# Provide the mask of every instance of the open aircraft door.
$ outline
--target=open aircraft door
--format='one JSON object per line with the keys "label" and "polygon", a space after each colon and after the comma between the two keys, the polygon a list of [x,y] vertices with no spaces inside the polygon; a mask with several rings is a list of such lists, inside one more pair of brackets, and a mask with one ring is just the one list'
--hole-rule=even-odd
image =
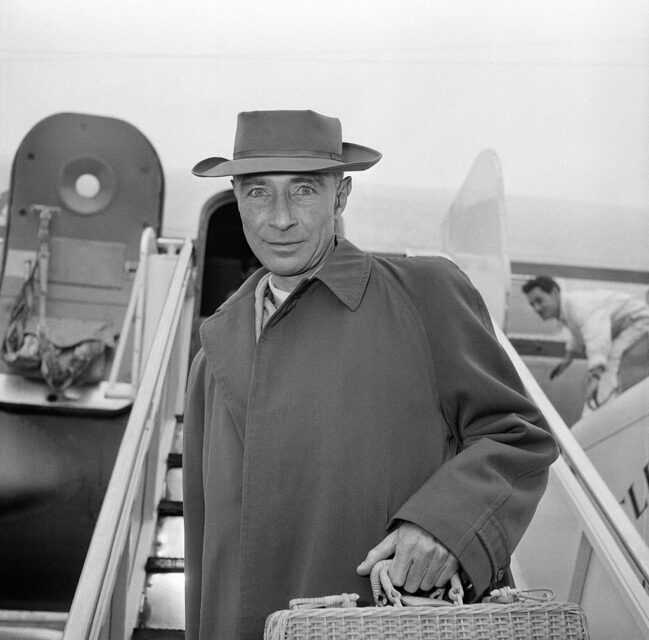
{"label": "open aircraft door", "polygon": [[506,250],[505,200],[502,173],[497,155],[491,150],[484,150],[477,157],[442,223],[443,251],[451,257],[470,278],[483,297],[495,323],[502,328],[505,324],[509,294],[511,283],[511,272]]}

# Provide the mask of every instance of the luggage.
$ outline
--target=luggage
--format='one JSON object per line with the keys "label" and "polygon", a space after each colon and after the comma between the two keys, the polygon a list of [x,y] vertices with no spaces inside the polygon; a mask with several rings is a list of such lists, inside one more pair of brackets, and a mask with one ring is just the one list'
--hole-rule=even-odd
{"label": "luggage", "polygon": [[559,640],[588,640],[587,623],[582,609],[576,604],[554,602],[544,595],[536,597],[532,594],[509,588],[498,590],[478,604],[463,605],[455,586],[450,589],[450,597],[455,599],[454,604],[440,599],[439,589],[432,598],[413,598],[401,595],[391,584],[387,575],[388,560],[376,564],[371,577],[376,607],[356,607],[356,594],[348,594],[320,598],[292,600],[288,610],[274,612],[266,620],[264,640]]}

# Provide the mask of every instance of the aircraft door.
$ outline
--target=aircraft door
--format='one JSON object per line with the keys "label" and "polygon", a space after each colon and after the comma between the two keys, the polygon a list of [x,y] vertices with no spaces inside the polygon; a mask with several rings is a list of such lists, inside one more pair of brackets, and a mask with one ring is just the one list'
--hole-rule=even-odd
{"label": "aircraft door", "polygon": [[[45,300],[48,330],[57,346],[65,347],[93,334],[100,325],[118,334],[128,301],[139,256],[142,229],[151,226],[157,233],[161,227],[164,186],[162,168],[156,152],[145,136],[129,123],[114,118],[74,113],[59,113],[41,120],[28,132],[16,152],[12,168],[4,258],[5,264],[0,291],[4,310],[0,322],[0,331],[5,335],[10,310],[19,297],[30,270],[42,254],[42,235],[46,236],[46,263],[39,266],[37,293],[39,306]],[[43,281],[48,290],[43,294]]]}
{"label": "aircraft door", "polygon": [[124,243],[127,259],[137,260],[141,230],[148,225],[158,232],[161,227],[164,180],[159,159],[151,144],[141,132],[124,120],[87,114],[61,113],[46,118],[35,125],[28,133],[17,150],[12,168],[9,213],[11,246],[16,249],[28,249],[33,246],[39,223],[30,212],[30,207],[35,204],[59,207],[62,211],[57,227],[59,236]]}

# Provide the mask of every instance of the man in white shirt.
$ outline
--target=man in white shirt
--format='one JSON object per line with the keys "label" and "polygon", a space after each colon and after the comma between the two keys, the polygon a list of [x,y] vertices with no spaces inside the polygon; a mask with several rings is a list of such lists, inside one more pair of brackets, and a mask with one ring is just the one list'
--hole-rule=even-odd
{"label": "man in white shirt", "polygon": [[649,335],[649,306],[643,301],[625,293],[609,290],[580,291],[562,294],[556,281],[547,276],[539,276],[524,283],[522,288],[535,312],[544,320],[557,319],[569,329],[565,356],[550,374],[551,379],[561,374],[578,354],[586,352],[589,378],[586,399],[587,408],[595,409],[619,393],[619,368],[623,353],[640,340]]}

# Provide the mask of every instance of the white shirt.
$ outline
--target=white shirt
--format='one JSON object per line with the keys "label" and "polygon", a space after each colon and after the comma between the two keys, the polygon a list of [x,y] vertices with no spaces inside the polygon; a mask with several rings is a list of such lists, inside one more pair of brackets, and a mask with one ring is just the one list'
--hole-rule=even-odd
{"label": "white shirt", "polygon": [[273,284],[272,274],[268,280],[268,284],[274,297],[277,308],[284,302],[289,295],[289,292],[279,289]]}
{"label": "white shirt", "polygon": [[624,293],[607,290],[595,290],[561,293],[561,300],[559,320],[569,329],[570,334],[566,343],[566,351],[579,352],[585,351],[589,369],[606,364],[612,341],[623,330],[639,318],[649,318],[649,307],[642,301]]}

